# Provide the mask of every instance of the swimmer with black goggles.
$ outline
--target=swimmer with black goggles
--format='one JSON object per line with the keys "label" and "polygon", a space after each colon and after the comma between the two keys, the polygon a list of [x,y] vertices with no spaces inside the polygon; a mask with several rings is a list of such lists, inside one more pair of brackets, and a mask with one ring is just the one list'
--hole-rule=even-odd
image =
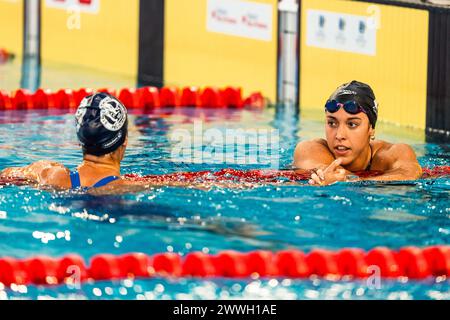
{"label": "swimmer with black goggles", "polygon": [[[357,81],[352,81],[337,88],[330,97],[325,104],[326,123],[325,128],[326,139],[318,139],[300,142],[295,149],[293,168],[314,171],[309,182],[312,185],[327,185],[342,181],[374,180],[379,181],[406,180],[415,180],[421,176],[422,170],[418,162],[414,150],[407,144],[395,144],[375,139],[375,128],[378,116],[378,104],[372,89],[367,84]],[[378,172],[378,175],[370,175],[361,179],[357,174],[362,172]]]}

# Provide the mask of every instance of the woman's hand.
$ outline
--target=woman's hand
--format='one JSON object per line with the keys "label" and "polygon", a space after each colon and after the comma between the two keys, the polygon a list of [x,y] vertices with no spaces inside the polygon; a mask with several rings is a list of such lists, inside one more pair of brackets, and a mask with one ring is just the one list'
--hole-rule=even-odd
{"label": "woman's hand", "polygon": [[311,175],[311,179],[309,180],[309,184],[314,185],[329,185],[339,181],[347,181],[347,171],[344,169],[339,167],[342,161],[340,158],[338,158],[330,164],[327,168],[323,169],[317,169],[317,171]]}

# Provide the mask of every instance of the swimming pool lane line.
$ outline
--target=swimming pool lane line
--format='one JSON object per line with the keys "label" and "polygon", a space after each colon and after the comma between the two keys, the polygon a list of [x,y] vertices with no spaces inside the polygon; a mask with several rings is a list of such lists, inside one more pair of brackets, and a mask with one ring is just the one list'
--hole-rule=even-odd
{"label": "swimming pool lane line", "polygon": [[96,90],[89,88],[81,88],[76,90],[68,89],[61,89],[55,92],[48,89],[39,89],[33,93],[25,89],[19,89],[10,93],[5,91],[0,90],[0,111],[5,110],[44,110],[49,109],[66,110],[70,111],[76,109],[84,97],[94,93],[94,91],[101,92],[106,92],[115,96],[129,109],[143,109],[167,107],[190,106],[200,108],[242,108],[246,107],[257,108],[262,108],[266,107],[266,100],[260,92],[255,92],[246,97],[242,95],[242,88],[229,86],[224,88],[220,88],[208,86],[201,88],[191,86],[180,88],[171,86],[167,86],[159,89],[155,87],[129,88],[124,88],[117,90],[110,88],[103,88]]}
{"label": "swimming pool lane line", "polygon": [[93,256],[88,267],[80,256],[73,254],[58,258],[39,256],[26,259],[17,259],[9,257],[0,258],[0,282],[7,286],[15,285],[48,285],[71,284],[75,281],[84,282],[90,280],[96,281],[125,279],[131,277],[148,278],[153,277],[240,278],[244,279],[258,277],[304,279],[314,275],[323,278],[337,280],[349,278],[363,279],[373,276],[384,278],[394,278],[404,277],[417,280],[433,277],[450,277],[450,245],[440,245],[423,248],[409,246],[394,250],[384,247],[377,247],[368,251],[356,248],[346,248],[336,251],[315,249],[307,253],[297,250],[287,250],[276,252],[260,250],[248,252],[240,252],[229,250],[212,255],[199,252],[192,252],[183,257],[175,253],[160,253],[149,256],[143,253],[131,253],[118,256],[107,254]]}

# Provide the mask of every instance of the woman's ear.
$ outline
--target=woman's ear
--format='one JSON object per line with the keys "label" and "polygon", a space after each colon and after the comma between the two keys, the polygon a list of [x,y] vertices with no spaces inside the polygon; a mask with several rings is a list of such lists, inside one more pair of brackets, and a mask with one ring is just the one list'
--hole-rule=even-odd
{"label": "woman's ear", "polygon": [[374,140],[375,138],[375,130],[370,124],[369,132],[369,136],[371,140]]}

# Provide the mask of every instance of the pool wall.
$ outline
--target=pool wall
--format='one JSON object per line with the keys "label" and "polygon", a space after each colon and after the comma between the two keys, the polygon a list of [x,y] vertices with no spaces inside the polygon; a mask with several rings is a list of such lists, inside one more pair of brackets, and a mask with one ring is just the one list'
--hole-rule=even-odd
{"label": "pool wall", "polygon": [[8,1],[0,0],[0,47],[8,51],[20,56],[22,55],[23,39],[23,28],[24,24],[23,17],[23,1]]}
{"label": "pool wall", "polygon": [[114,1],[91,1],[94,5],[85,7],[80,4],[80,10],[70,6],[59,6],[60,1],[46,1],[42,3],[41,12],[41,35],[42,39],[41,50],[41,55],[44,69],[47,62],[62,63],[95,69],[110,73],[136,77],[138,68],[139,30],[139,0],[116,0]]}
{"label": "pool wall", "polygon": [[192,1],[188,0],[165,0],[164,64],[164,83],[179,85],[193,85],[200,86],[205,84],[222,87],[232,84],[242,87],[245,94],[255,91],[262,91],[270,100],[274,101],[276,97],[277,71],[277,0],[263,0],[252,2],[244,2],[247,6],[243,8],[223,1],[211,0]]}

